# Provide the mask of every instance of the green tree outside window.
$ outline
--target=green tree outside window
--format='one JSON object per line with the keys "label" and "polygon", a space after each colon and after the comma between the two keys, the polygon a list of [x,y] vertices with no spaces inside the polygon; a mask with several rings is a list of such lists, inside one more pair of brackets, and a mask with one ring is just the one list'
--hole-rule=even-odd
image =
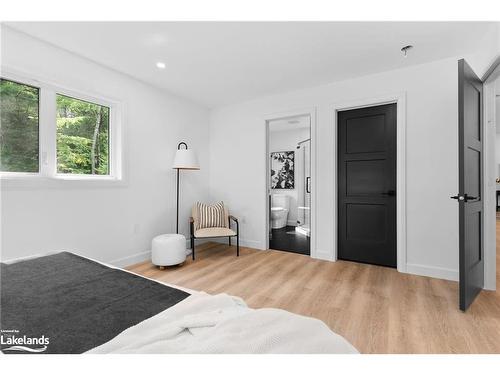
{"label": "green tree outside window", "polygon": [[39,171],[39,89],[31,86],[4,79],[0,79],[0,171],[7,172],[20,172],[35,173]]}
{"label": "green tree outside window", "polygon": [[109,108],[104,106],[58,94],[56,98],[57,102],[57,173],[104,175],[109,174]]}

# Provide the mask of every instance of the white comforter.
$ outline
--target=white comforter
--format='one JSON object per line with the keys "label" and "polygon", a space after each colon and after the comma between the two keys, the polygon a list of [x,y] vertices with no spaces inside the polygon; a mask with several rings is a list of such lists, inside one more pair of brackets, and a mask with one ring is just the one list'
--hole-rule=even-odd
{"label": "white comforter", "polygon": [[241,299],[223,294],[213,296],[205,293],[195,293],[176,305],[126,330],[107,343],[91,350],[86,353],[357,353],[357,350],[342,337],[332,332],[322,321],[294,314],[283,310],[270,308],[260,309],[249,309]]}

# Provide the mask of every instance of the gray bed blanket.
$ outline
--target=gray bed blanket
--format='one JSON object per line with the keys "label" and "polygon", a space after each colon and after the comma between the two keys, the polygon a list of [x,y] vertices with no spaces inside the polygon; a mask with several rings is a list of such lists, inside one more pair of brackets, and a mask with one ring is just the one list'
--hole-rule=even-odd
{"label": "gray bed blanket", "polygon": [[1,349],[5,353],[83,353],[110,340],[126,329],[165,310],[188,297],[189,293],[116,269],[101,264],[68,252],[55,254],[10,264],[1,263],[0,308]]}

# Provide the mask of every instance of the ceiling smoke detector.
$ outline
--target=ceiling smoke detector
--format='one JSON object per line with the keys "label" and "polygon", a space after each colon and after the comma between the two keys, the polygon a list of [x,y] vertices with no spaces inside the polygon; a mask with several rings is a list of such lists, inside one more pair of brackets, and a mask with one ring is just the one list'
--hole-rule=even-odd
{"label": "ceiling smoke detector", "polygon": [[405,46],[401,48],[401,51],[406,59],[407,55],[407,54],[409,50],[413,48],[413,46],[412,45],[409,45]]}

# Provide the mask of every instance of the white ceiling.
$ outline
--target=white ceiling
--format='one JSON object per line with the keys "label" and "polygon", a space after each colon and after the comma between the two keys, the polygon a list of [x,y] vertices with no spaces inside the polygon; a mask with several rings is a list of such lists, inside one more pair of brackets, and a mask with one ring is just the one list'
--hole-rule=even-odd
{"label": "white ceiling", "polygon": [[282,131],[310,128],[310,119],[309,114],[305,116],[297,116],[286,118],[281,119],[273,120],[269,122],[269,132],[278,132]]}
{"label": "white ceiling", "polygon": [[[464,22],[456,23],[436,22],[269,22],[78,22],[14,22],[7,25],[163,89],[187,98],[210,108],[262,96],[331,82],[473,52],[478,40],[486,35],[494,23]],[[400,47],[411,43],[415,47],[406,59],[401,56]],[[157,61],[164,61],[167,67],[160,71],[155,65]]]}

